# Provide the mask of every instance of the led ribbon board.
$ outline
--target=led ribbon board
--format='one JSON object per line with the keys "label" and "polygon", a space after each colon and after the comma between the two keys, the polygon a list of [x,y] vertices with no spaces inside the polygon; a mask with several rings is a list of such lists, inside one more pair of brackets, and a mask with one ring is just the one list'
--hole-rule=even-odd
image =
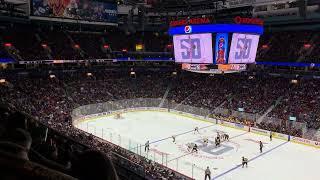
{"label": "led ribbon board", "polygon": [[263,34],[263,27],[258,25],[250,25],[232,24],[209,24],[205,25],[196,25],[184,26],[172,27],[169,29],[169,33],[171,36],[175,35],[184,34],[188,34],[193,33],[191,34],[204,33],[239,33],[252,34],[256,34],[260,35]]}

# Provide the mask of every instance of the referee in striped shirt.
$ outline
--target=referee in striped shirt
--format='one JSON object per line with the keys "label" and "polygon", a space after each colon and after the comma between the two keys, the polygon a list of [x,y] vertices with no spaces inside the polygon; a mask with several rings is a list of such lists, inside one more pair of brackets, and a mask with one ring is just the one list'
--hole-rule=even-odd
{"label": "referee in striped shirt", "polygon": [[206,180],[208,176],[209,180],[211,180],[211,172],[208,166],[207,169],[205,171],[205,180]]}

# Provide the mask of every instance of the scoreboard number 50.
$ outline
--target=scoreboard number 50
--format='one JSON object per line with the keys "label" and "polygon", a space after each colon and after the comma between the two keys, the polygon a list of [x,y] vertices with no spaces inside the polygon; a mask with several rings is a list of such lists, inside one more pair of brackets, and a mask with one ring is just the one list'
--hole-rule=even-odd
{"label": "scoreboard number 50", "polygon": [[243,38],[239,38],[237,42],[237,46],[236,47],[238,51],[235,54],[235,58],[236,60],[247,59],[250,57],[250,53],[251,49],[252,39]]}
{"label": "scoreboard number 50", "polygon": [[200,40],[199,38],[195,38],[193,39],[182,39],[180,40],[181,50],[182,50],[181,53],[183,59],[201,59],[201,45]]}

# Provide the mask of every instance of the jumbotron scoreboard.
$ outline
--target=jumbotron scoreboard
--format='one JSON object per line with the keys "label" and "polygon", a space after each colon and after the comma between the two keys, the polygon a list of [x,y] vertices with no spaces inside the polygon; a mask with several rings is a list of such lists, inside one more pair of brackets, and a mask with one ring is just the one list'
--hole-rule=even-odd
{"label": "jumbotron scoreboard", "polygon": [[198,24],[196,25],[189,25],[173,27],[169,28],[169,33],[173,38],[175,62],[185,64],[184,63],[201,65],[202,64],[210,65],[245,64],[250,64],[255,63],[257,51],[260,35],[263,35],[263,26],[259,25],[251,24]]}

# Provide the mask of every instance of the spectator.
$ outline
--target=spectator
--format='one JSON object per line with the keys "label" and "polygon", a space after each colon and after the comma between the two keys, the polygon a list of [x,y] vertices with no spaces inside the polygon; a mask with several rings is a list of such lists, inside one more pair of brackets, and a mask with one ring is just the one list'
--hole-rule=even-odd
{"label": "spectator", "polygon": [[20,159],[29,160],[28,154],[31,147],[32,140],[30,134],[26,131],[22,129],[16,129],[10,133],[7,141],[4,141],[0,142],[0,149],[4,150],[13,154]]}
{"label": "spectator", "polygon": [[109,158],[105,157],[105,155],[100,152],[96,151],[86,151],[80,155],[76,161],[72,163],[72,170],[76,177],[77,177],[81,180],[93,180],[91,179],[100,180],[118,180],[118,177],[115,169],[112,162]]}

